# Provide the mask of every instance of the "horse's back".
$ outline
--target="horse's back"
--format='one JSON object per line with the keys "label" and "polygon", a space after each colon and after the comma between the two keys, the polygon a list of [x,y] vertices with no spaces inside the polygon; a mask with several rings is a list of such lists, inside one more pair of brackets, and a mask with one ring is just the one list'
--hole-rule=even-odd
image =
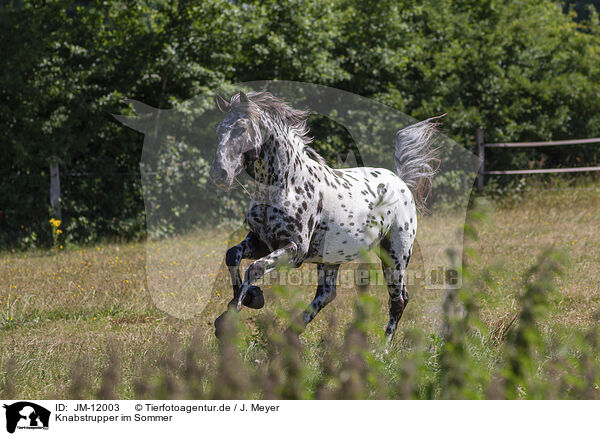
{"label": "horse's back", "polygon": [[[359,167],[332,171],[336,178],[334,182],[328,181],[321,186],[324,196],[324,208],[321,219],[321,224],[313,236],[314,245],[306,261],[311,262],[340,263],[356,260],[365,249],[371,249],[392,231],[397,233],[404,232],[408,243],[412,244],[413,237],[416,232],[416,211],[412,194],[404,182],[394,172],[381,168]],[[408,230],[404,229],[408,223]]]}

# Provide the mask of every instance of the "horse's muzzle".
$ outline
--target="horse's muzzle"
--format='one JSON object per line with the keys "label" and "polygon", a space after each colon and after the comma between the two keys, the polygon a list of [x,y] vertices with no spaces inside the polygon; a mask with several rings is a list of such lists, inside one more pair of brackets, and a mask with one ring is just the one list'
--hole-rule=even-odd
{"label": "horse's muzzle", "polygon": [[230,178],[226,170],[219,166],[212,164],[210,172],[210,177],[213,182],[217,187],[228,190],[231,188],[233,182],[233,178]]}

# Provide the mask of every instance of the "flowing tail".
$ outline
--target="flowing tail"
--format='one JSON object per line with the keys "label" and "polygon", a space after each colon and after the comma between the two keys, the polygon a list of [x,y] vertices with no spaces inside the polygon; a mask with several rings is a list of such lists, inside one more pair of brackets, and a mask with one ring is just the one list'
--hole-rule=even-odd
{"label": "flowing tail", "polygon": [[412,192],[418,208],[423,210],[426,199],[431,191],[432,180],[439,166],[437,148],[433,147],[434,140],[438,133],[437,129],[438,123],[432,121],[440,118],[446,114],[431,118],[409,126],[397,132],[396,137],[394,158],[395,162],[395,172],[406,184]]}

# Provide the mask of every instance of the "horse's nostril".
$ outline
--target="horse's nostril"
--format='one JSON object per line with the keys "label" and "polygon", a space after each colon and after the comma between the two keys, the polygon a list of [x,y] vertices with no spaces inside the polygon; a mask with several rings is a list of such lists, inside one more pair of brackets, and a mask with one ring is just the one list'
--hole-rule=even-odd
{"label": "horse's nostril", "polygon": [[227,172],[222,168],[213,166],[211,169],[210,173],[210,177],[216,182],[222,182],[226,180],[227,178]]}

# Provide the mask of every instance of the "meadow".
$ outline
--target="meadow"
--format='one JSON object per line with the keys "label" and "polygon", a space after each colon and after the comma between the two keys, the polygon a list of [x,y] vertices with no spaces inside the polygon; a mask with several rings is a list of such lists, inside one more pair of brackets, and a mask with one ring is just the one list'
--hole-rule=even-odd
{"label": "meadow", "polygon": [[[244,234],[226,229],[205,229],[165,242],[115,242],[82,247],[57,245],[53,250],[3,251],[0,256],[0,397],[5,398],[399,398],[599,398],[598,329],[600,318],[600,213],[600,182],[591,182],[584,185],[557,184],[530,189],[512,200],[483,198],[470,208],[465,244],[464,287],[456,293],[429,289],[417,281],[409,286],[410,300],[389,353],[383,351],[383,329],[387,320],[387,291],[381,286],[339,288],[337,299],[324,309],[297,340],[281,334],[292,315],[311,301],[317,283],[264,287],[266,304],[262,311],[243,310],[229,342],[220,345],[214,337],[212,323],[228,302],[232,291],[223,261],[227,245]],[[452,231],[460,220],[450,214],[444,218],[421,217],[420,243]],[[419,271],[424,261],[416,255],[408,269]],[[315,269],[315,265],[305,265],[303,271]]]}

